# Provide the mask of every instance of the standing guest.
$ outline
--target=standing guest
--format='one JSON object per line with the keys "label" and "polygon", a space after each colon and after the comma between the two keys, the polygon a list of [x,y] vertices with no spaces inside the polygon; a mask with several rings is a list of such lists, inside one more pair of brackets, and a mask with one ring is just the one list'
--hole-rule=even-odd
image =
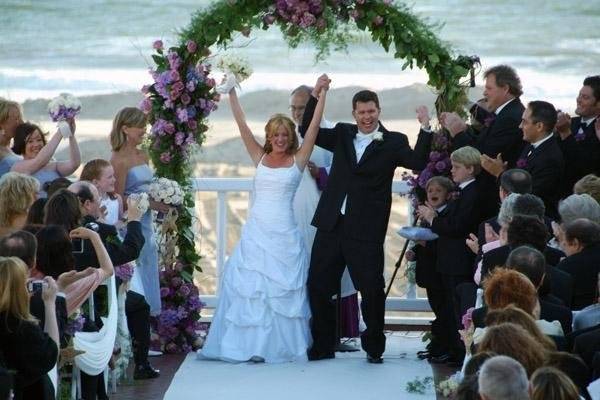
{"label": "standing guest", "polygon": [[460,318],[460,306],[455,298],[455,289],[462,283],[472,281],[474,255],[466,244],[466,240],[472,232],[476,232],[478,226],[482,220],[481,213],[481,195],[479,183],[476,178],[481,169],[480,162],[481,153],[473,147],[466,146],[452,152],[450,157],[452,165],[452,180],[458,185],[459,193],[458,198],[449,204],[443,215],[438,214],[431,206],[425,205],[419,206],[417,215],[430,224],[433,232],[439,235],[437,242],[437,252],[436,271],[441,274],[446,320],[447,320],[446,333],[449,339],[449,353],[437,358],[431,358],[432,362],[448,363],[461,365],[465,350],[458,334],[458,330]]}
{"label": "standing guest", "polygon": [[537,370],[531,377],[531,400],[580,400],[579,391],[577,387],[566,374],[553,367],[544,367]]}
{"label": "standing guest", "polygon": [[[316,232],[316,228],[311,223],[322,191],[326,186],[329,173],[331,166],[333,154],[329,151],[315,145],[294,198],[294,215],[299,228],[302,234],[309,254],[312,248]],[[347,268],[342,277],[340,285],[342,299],[339,320],[341,337],[357,337],[359,332],[358,297]],[[304,141],[298,129],[302,122],[302,117],[313,88],[305,85],[301,85],[292,91],[290,98],[290,112],[293,120],[296,124],[296,133],[300,145]],[[333,128],[334,124],[322,118],[320,126],[326,128]]]}
{"label": "standing guest", "polygon": [[526,372],[522,365],[514,359],[506,356],[498,355],[485,361],[480,370],[478,381],[479,391],[482,400],[529,400],[529,384]]}
{"label": "standing guest", "polygon": [[21,155],[23,159],[15,162],[11,169],[13,171],[25,173],[33,176],[39,181],[41,190],[38,195],[40,197],[47,197],[45,190],[45,184],[58,178],[67,176],[71,174],[79,167],[81,158],[78,144],[74,134],[75,130],[75,121],[70,119],[71,131],[69,138],[69,153],[70,157],[68,161],[50,161],[63,136],[58,132],[56,132],[50,142],[46,141],[45,135],[37,125],[29,123],[23,123],[16,127],[12,150],[16,154]]}
{"label": "standing guest", "polygon": [[572,310],[579,310],[595,303],[598,297],[598,278],[600,271],[600,225],[589,220],[585,219],[577,219],[565,225],[563,238],[561,246],[567,256],[556,267],[568,273],[573,277],[574,285],[573,299],[571,305]]}
{"label": "standing guest", "polygon": [[[485,79],[484,95],[487,109],[493,113],[481,131],[477,132],[467,126],[465,122],[455,113],[442,113],[441,118],[441,124],[449,131],[452,138],[452,148],[456,149],[468,145],[475,146],[482,154],[482,162],[485,169],[486,164],[495,159],[507,163],[508,168],[514,168],[519,155],[524,147],[521,131],[519,127],[524,109],[524,107],[519,98],[522,94],[522,88],[520,78],[512,67],[505,65],[498,65],[487,70],[484,75]],[[484,171],[481,176],[482,190],[486,195],[485,208],[483,212],[484,216],[491,217],[498,212],[498,203],[496,178]]]}
{"label": "standing guest", "polygon": [[[437,258],[437,240],[423,242],[418,242],[413,248],[416,264],[416,281],[417,285],[426,289],[427,298],[435,317],[431,324],[431,339],[427,347],[427,352],[418,354],[420,358],[427,358],[438,357],[448,353],[450,349],[447,339],[448,323],[446,310],[442,275],[436,270]],[[433,208],[439,216],[444,217],[448,202],[455,187],[453,182],[445,177],[437,176],[429,179],[426,184],[427,204]],[[430,227],[426,222],[422,226]]]}
{"label": "standing guest", "polygon": [[39,188],[39,182],[30,176],[15,172],[9,172],[0,177],[0,237],[14,231],[21,230],[25,225],[29,210],[36,198],[36,194]]}
{"label": "standing guest", "polygon": [[564,183],[562,187],[562,197],[566,197],[572,193],[574,183],[583,176],[592,173],[600,175],[600,136],[600,89],[600,75],[586,77],[576,99],[577,105],[575,112],[579,117],[572,118],[566,113],[559,113],[556,129],[560,147],[564,155],[567,166]]}
{"label": "standing guest", "polygon": [[10,148],[10,143],[15,134],[16,127],[23,122],[21,110],[18,103],[0,97],[0,177],[11,170],[12,165],[17,161],[21,159],[18,155],[14,154]]}
{"label": "standing guest", "polygon": [[45,312],[45,322],[43,331],[29,311],[29,295],[26,284],[27,276],[27,268],[24,262],[16,257],[0,257],[0,346],[7,369],[16,370],[14,386],[15,400],[30,399],[51,400],[55,398],[55,390],[47,373],[57,364],[58,354],[59,336],[55,310],[55,301],[57,289],[56,282],[50,277],[44,278],[42,286],[42,296]]}
{"label": "standing guest", "polygon": [[[432,135],[421,132],[413,153],[405,135],[387,131],[379,121],[381,111],[377,94],[365,89],[355,94],[352,101],[352,114],[357,124],[339,123],[332,129],[319,128],[316,144],[335,153],[327,186],[323,192],[312,222],[318,229],[312,250],[308,281],[309,298],[312,315],[311,330],[314,342],[308,353],[309,360],[335,358],[334,349],[336,344],[335,311],[331,298],[335,293],[344,270],[347,265],[352,279],[362,298],[361,307],[366,329],[361,335],[361,344],[369,363],[383,363],[382,355],[385,349],[384,321],[385,307],[385,283],[383,275],[384,259],[383,247],[391,206],[391,185],[395,169],[399,166],[420,170],[425,166]],[[314,113],[319,93],[324,83],[318,81],[305,110],[301,132],[304,136]]]}
{"label": "standing guest", "polygon": [[123,216],[123,201],[121,196],[115,192],[115,187],[116,179],[114,173],[114,169],[110,163],[103,159],[95,159],[86,163],[81,173],[80,180],[91,182],[97,189],[99,193],[101,201],[101,207],[104,214],[101,219],[109,225],[118,226]]}
{"label": "standing guest", "polygon": [[[147,120],[145,114],[139,109],[132,107],[127,107],[120,110],[115,117],[110,135],[110,141],[112,149],[111,163],[113,167],[116,181],[114,191],[125,198],[134,193],[147,193],[151,182],[154,178],[154,173],[150,167],[147,153],[139,148],[146,132]],[[157,316],[161,310],[161,305],[159,277],[158,253],[153,226],[151,209],[167,214],[170,208],[168,205],[149,199],[150,207],[141,219],[142,231],[145,241],[139,257],[136,262],[135,273],[139,274],[146,300],[150,306],[151,315]]]}

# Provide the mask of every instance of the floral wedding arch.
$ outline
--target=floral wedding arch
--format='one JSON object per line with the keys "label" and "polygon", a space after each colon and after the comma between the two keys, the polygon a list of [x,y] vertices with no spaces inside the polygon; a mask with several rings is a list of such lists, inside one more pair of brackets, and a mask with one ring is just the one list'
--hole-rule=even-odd
{"label": "floral wedding arch", "polygon": [[[471,57],[454,56],[449,48],[436,37],[431,26],[417,17],[405,6],[389,0],[218,0],[208,8],[195,13],[188,27],[179,33],[179,44],[166,49],[161,41],[154,42],[155,53],[152,57],[156,65],[151,72],[155,82],[142,88],[145,98],[139,107],[148,114],[151,125],[150,155],[158,176],[175,180],[189,190],[192,168],[189,155],[204,142],[209,114],[216,109],[220,97],[215,90],[215,81],[210,76],[212,58],[209,48],[214,45],[226,47],[237,33],[248,36],[251,30],[257,28],[266,30],[272,26],[278,26],[288,44],[293,48],[304,42],[314,44],[317,60],[325,58],[332,50],[344,50],[352,37],[349,31],[356,29],[370,33],[372,40],[378,43],[395,58],[403,60],[402,68],[417,66],[429,74],[428,84],[436,90],[438,97],[436,104],[437,111],[460,111],[466,99],[467,83],[462,81],[472,67]],[[169,352],[188,351],[193,348],[198,324],[200,305],[192,277],[200,258],[195,249],[191,210],[194,206],[193,191],[186,190],[184,205],[179,210],[171,231],[174,253],[161,276],[163,311],[158,320],[157,328],[164,350]]]}

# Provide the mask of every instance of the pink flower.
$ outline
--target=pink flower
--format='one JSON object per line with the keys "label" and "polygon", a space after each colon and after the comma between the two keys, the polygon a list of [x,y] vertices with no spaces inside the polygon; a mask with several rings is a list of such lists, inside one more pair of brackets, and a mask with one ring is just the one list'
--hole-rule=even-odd
{"label": "pink flower", "polygon": [[192,131],[196,131],[197,129],[197,122],[194,120],[188,120],[187,124],[188,128]]}
{"label": "pink flower", "polygon": [[148,94],[150,89],[150,85],[145,85],[141,88],[141,92],[144,94]]}
{"label": "pink flower", "polygon": [[472,314],[474,310],[474,307],[470,307],[463,316],[462,319],[462,324],[464,329],[467,330],[471,327],[473,323],[472,318]]}
{"label": "pink flower", "polygon": [[170,134],[173,134],[175,131],[175,127],[172,122],[167,122],[164,126],[164,131]]}
{"label": "pink flower", "polygon": [[153,48],[156,50],[162,50],[163,48],[163,44],[162,40],[156,40],[153,44]]}
{"label": "pink flower", "polygon": [[186,88],[188,91],[193,93],[195,90],[195,83],[192,81],[188,81],[186,85]]}
{"label": "pink flower", "polygon": [[181,100],[184,105],[188,105],[191,101],[189,94],[185,93],[184,92],[181,96]]}
{"label": "pink flower", "polygon": [[148,98],[144,98],[140,103],[138,107],[138,108],[144,112],[144,114],[149,114],[152,109],[152,103],[150,99]]}
{"label": "pink flower", "polygon": [[270,25],[274,23],[275,21],[275,16],[271,14],[267,14],[263,17],[263,21],[266,25]]}
{"label": "pink flower", "polygon": [[210,78],[205,81],[207,82],[205,82],[208,87],[211,88],[215,86],[215,80],[212,78]]}
{"label": "pink flower", "polygon": [[180,75],[178,71],[174,70],[173,69],[170,73],[171,79],[174,83],[174,81],[179,81],[180,79]]}
{"label": "pink flower", "polygon": [[160,156],[160,161],[165,164],[168,164],[171,160],[172,157],[170,153],[168,152],[163,152]]}
{"label": "pink flower", "polygon": [[377,16],[373,18],[373,21],[374,25],[378,26],[382,25],[384,20],[382,16],[378,15]]}
{"label": "pink flower", "polygon": [[195,53],[197,50],[197,44],[192,40],[188,40],[186,44],[187,49],[189,53]]}

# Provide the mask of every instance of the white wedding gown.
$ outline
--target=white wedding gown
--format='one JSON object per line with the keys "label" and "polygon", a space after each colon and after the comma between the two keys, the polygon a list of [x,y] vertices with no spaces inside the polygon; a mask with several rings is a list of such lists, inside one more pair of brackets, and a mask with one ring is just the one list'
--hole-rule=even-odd
{"label": "white wedding gown", "polygon": [[306,351],[312,341],[309,329],[310,310],[307,299],[306,285],[309,259],[302,236],[295,221],[292,209],[293,198],[302,176],[302,172],[295,163],[289,168],[267,168],[261,161],[257,167],[254,182],[254,199],[247,222],[243,227],[240,240],[226,263],[220,285],[218,303],[205,344],[199,352],[200,358],[217,359],[236,362],[247,361],[254,357],[261,357],[267,362],[273,363],[306,359]]}

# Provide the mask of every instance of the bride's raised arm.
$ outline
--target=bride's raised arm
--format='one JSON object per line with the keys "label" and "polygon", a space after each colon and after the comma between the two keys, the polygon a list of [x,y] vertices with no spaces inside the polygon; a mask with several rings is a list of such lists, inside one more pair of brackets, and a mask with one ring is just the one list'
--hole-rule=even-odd
{"label": "bride's raised arm", "polygon": [[263,147],[256,141],[248,125],[247,125],[245,116],[237,95],[235,88],[232,88],[229,94],[229,100],[231,109],[242,139],[248,153],[253,161],[255,166],[259,163],[264,151]]}
{"label": "bride's raised arm", "polygon": [[325,74],[321,78],[326,78],[326,84],[319,85],[319,98],[311,121],[304,137],[304,141],[296,154],[296,162],[299,168],[303,170],[307,163],[313,150],[318,133],[324,110],[329,81],[329,80]]}

